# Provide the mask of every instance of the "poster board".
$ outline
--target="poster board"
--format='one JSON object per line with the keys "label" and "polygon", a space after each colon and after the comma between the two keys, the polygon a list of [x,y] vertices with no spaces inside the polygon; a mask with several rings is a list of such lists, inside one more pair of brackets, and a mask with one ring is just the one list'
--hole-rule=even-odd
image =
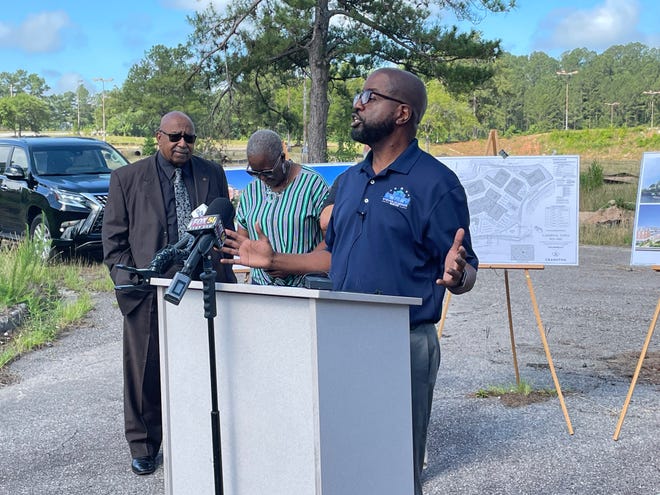
{"label": "poster board", "polygon": [[645,152],[642,159],[638,187],[631,256],[631,265],[660,265],[660,152]]}
{"label": "poster board", "polygon": [[518,156],[436,157],[457,174],[466,191],[470,211],[472,244],[481,264],[533,264],[578,266],[579,205],[579,155],[549,155],[545,156]]}

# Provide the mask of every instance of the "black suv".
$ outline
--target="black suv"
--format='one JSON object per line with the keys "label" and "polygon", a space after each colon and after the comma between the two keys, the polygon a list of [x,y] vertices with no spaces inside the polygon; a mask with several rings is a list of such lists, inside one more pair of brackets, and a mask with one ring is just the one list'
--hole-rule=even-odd
{"label": "black suv", "polygon": [[111,170],[130,163],[119,151],[104,141],[89,138],[67,137],[26,137],[22,138],[0,138],[0,237],[16,239],[25,235],[27,229],[30,236],[43,241],[44,255],[52,254],[51,250],[71,252],[88,251],[102,252],[101,231],[104,207],[107,199]]}

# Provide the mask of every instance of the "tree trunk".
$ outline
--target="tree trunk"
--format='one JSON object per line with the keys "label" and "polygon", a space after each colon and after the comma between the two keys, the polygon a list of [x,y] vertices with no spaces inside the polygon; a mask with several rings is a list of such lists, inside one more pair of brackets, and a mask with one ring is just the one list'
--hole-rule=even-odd
{"label": "tree trunk", "polygon": [[315,163],[327,162],[327,141],[326,124],[329,110],[328,91],[329,65],[327,59],[326,50],[329,22],[328,0],[317,0],[315,18],[312,38],[308,49],[311,78],[310,99],[310,119],[308,128],[309,150],[309,163]]}

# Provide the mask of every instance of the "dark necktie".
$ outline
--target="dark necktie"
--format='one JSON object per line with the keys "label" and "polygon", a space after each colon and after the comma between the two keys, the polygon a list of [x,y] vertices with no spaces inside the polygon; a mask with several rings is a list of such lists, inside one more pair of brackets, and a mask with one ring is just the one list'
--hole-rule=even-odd
{"label": "dark necktie", "polygon": [[182,177],[182,170],[179,168],[175,168],[174,189],[177,215],[178,231],[179,239],[181,239],[186,229],[191,217],[191,208],[189,196]]}

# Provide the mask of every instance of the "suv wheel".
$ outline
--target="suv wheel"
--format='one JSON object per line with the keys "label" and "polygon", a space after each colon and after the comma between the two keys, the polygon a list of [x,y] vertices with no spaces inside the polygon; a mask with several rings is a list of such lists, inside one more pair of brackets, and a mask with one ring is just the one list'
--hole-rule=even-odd
{"label": "suv wheel", "polygon": [[32,220],[30,227],[30,238],[34,241],[37,252],[42,260],[47,260],[54,256],[56,252],[52,245],[52,238],[49,227],[45,219],[41,213]]}

